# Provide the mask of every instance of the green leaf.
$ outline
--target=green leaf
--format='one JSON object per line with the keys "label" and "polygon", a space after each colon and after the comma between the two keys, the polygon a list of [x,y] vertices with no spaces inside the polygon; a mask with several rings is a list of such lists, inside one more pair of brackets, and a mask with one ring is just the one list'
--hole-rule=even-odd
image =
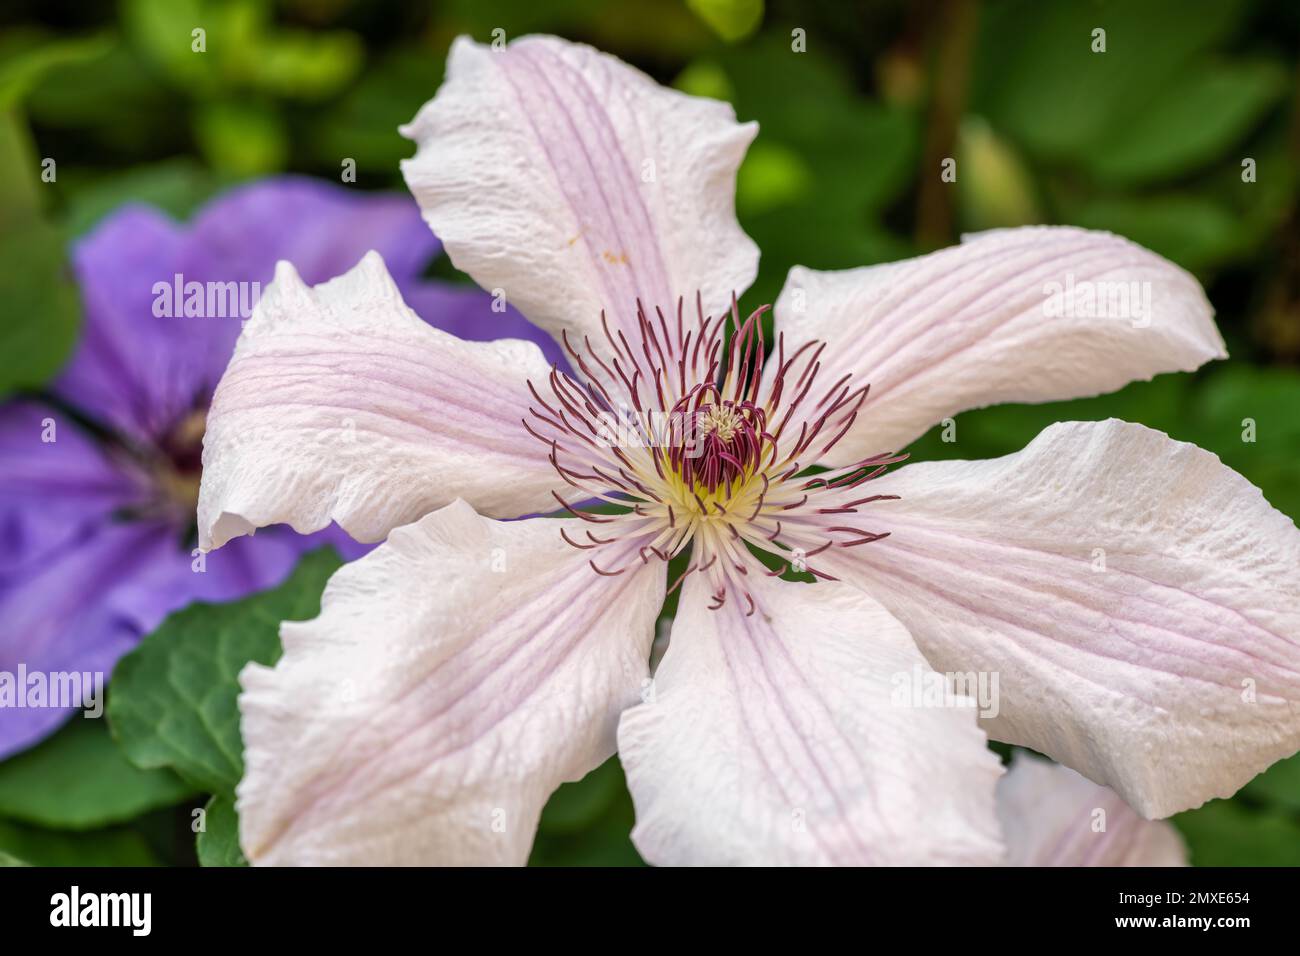
{"label": "green leaf", "polygon": [[620,56],[635,61],[637,53],[668,58],[685,57],[714,42],[707,27],[679,0],[621,0],[615,4],[605,0],[548,0],[544,4],[533,0],[439,0],[442,27],[471,35],[480,42],[490,42],[496,29],[506,30],[509,39],[535,32],[580,37],[599,49],[617,52]]}
{"label": "green leaf", "polygon": [[130,763],[110,735],[104,721],[74,717],[56,734],[34,748],[0,763],[0,816],[53,829],[87,830],[129,820],[149,810],[178,803],[193,792],[176,774],[166,770],[141,770]]}
{"label": "green leaf", "polygon": [[280,656],[279,626],[283,620],[305,620],[319,613],[320,597],[328,577],[342,564],[335,551],[327,548],[307,554],[284,585],[235,602],[221,605],[195,604],[171,615],[116,666],[108,706],[108,718],[129,759],[141,768],[169,767],[202,791],[231,796],[244,770],[237,701],[239,673],[250,660],[271,666]]}
{"label": "green leaf", "polygon": [[49,72],[71,64],[80,64],[101,57],[111,46],[111,40],[106,36],[94,36],[37,43],[9,53],[0,62],[0,110],[8,110],[20,102]]}
{"label": "green leaf", "polygon": [[1033,179],[1018,153],[1010,143],[998,136],[988,123],[977,117],[969,117],[962,121],[959,133],[958,163],[962,173],[958,183],[960,207],[964,229],[974,231],[1042,222]]}
{"label": "green leaf", "polygon": [[206,169],[190,159],[176,158],[154,164],[142,165],[106,175],[98,175],[90,169],[76,169],[72,178],[78,183],[77,188],[71,192],[65,216],[65,231],[72,236],[82,235],[102,219],[128,202],[146,203],[179,219],[186,219],[218,190],[218,182]]}
{"label": "green leaf", "polygon": [[719,37],[728,42],[736,42],[749,36],[758,28],[762,21],[764,10],[764,0],[687,0],[687,6],[717,33]]}
{"label": "green leaf", "polygon": [[309,132],[314,138],[313,152],[328,168],[336,172],[343,157],[354,158],[363,174],[390,176],[397,173],[398,162],[410,154],[411,143],[396,133],[397,128],[410,120],[441,81],[444,62],[435,54],[399,50],[387,56],[364,74]]}
{"label": "green leaf", "polygon": [[5,266],[0,272],[0,398],[16,389],[40,386],[58,371],[74,345],[80,317],[80,304],[66,267],[63,235],[42,217],[37,196],[39,166],[24,123],[14,113],[0,113],[0,167],[8,172],[0,183],[0,260]]}
{"label": "green leaf", "polygon": [[1020,451],[1045,428],[1060,421],[1098,421],[1113,417],[1147,425],[1186,440],[1189,436],[1177,434],[1177,426],[1186,420],[1193,379],[1186,374],[1161,375],[1150,381],[1132,383],[1120,391],[1091,398],[1040,404],[1008,404],[967,411],[956,416],[952,442],[942,441],[943,425],[937,425],[906,449],[914,461],[993,458]]}
{"label": "green leaf", "polygon": [[283,169],[289,150],[288,135],[281,117],[273,110],[254,102],[229,100],[206,104],[199,108],[195,116],[195,133],[204,154],[218,171],[237,177],[255,176]]}
{"label": "green leaf", "polygon": [[919,136],[917,115],[909,111],[885,106],[858,95],[851,76],[834,60],[793,52],[782,36],[764,37],[747,46],[723,50],[717,58],[735,91],[734,104],[740,120],[757,120],[761,128],[760,143],[783,146],[811,169],[816,189],[809,200],[849,209],[854,214],[880,210],[899,195],[914,175]]}
{"label": "green leaf", "polygon": [[629,837],[635,821],[634,809],[619,760],[614,757],[576,783],[565,784],[554,794],[544,810],[539,830],[529,861],[529,866],[640,866],[644,865]]}
{"label": "green leaf", "polygon": [[1214,800],[1198,809],[1177,815],[1171,820],[1187,840],[1192,864],[1197,866],[1300,866],[1300,826],[1282,815],[1266,811],[1253,811],[1234,801]]}
{"label": "green leaf", "polygon": [[674,80],[673,86],[679,90],[693,96],[729,101],[735,101],[735,92],[725,70],[717,62],[707,59],[698,59],[689,64]]}
{"label": "green leaf", "polygon": [[358,37],[348,32],[312,33],[301,31],[281,31],[250,44],[248,65],[250,81],[259,88],[275,96],[305,99],[316,99],[328,96],[349,85],[353,80],[363,60],[363,47]]}
{"label": "green leaf", "polygon": [[33,388],[42,385],[58,371],[73,348],[80,319],[79,298],[62,270],[65,248],[61,235],[41,220],[31,220],[24,228],[0,230],[0,260],[5,264],[0,279],[0,397],[20,388]]}
{"label": "green leaf", "polygon": [[[215,78],[215,71],[213,47],[220,48],[212,34],[216,25],[211,8],[200,0],[122,0],[120,15],[124,31],[132,44],[180,85],[195,90],[210,88]],[[208,51],[195,53],[193,32],[196,28],[205,30]]]}
{"label": "green leaf", "polygon": [[801,201],[811,193],[813,177],[806,164],[796,151],[780,144],[758,141],[752,145],[738,174],[736,203],[739,213],[748,216],[756,215]]}
{"label": "green leaf", "polygon": [[205,829],[197,835],[197,851],[200,864],[206,867],[240,867],[248,865],[238,843],[238,818],[233,801],[228,796],[218,795],[211,799],[205,809]]}
{"label": "green leaf", "polygon": [[1225,204],[1197,193],[1121,197],[1066,205],[1062,212],[1065,220],[1085,228],[1105,230],[1120,234],[1174,261],[1191,271],[1196,271],[1229,258],[1246,243],[1249,237],[1245,229],[1245,221]]}
{"label": "green leaf", "polygon": [[175,94],[158,81],[156,73],[127,43],[115,42],[102,55],[89,59],[67,62],[43,75],[41,82],[29,91],[23,104],[34,123],[63,130],[75,129],[81,134],[93,133],[99,137],[99,142],[136,156],[143,142],[148,142],[148,155],[153,156],[168,143],[178,142],[175,115],[178,104]]}
{"label": "green leaf", "polygon": [[1300,374],[1293,370],[1246,367],[1226,367],[1206,377],[1200,388],[1195,389],[1195,401],[1186,416],[1188,424],[1185,437],[1220,455],[1225,464],[1238,471],[1259,487],[1270,504],[1300,522],[1300,420],[1294,412],[1300,405]]}
{"label": "green leaf", "polygon": [[883,106],[858,94],[852,77],[836,59],[793,52],[786,36],[765,34],[744,45],[719,51],[708,63],[720,65],[733,92],[736,113],[743,120],[757,120],[762,132],[740,169],[737,205],[741,225],[761,248],[760,274],[747,299],[755,304],[772,302],[795,263],[821,269],[847,268],[907,256],[913,250],[888,233],[881,224],[882,212],[899,197],[914,174],[919,138],[918,116],[909,110]]}
{"label": "green leaf", "polygon": [[78,833],[43,829],[0,819],[0,852],[34,866],[127,866],[157,866],[160,861],[145,838],[135,830],[119,827]]}
{"label": "green leaf", "polygon": [[615,756],[578,781],[565,783],[552,794],[543,811],[538,830],[551,834],[576,833],[594,822],[618,797],[625,788],[621,768]]}
{"label": "green leaf", "polygon": [[[1196,72],[1184,72],[1203,54],[1224,39],[1242,13],[1241,5],[1211,0],[1156,0],[1100,6],[1086,3],[1045,3],[1038,0],[1014,0],[990,7],[982,21],[972,106],[1000,129],[1012,135],[1035,156],[1068,164],[1086,164],[1096,156],[1096,144],[1107,141],[1112,132],[1151,119],[1155,95]],[[1093,52],[1093,30],[1106,30],[1106,52]]]}
{"label": "green leaf", "polygon": [[31,865],[6,852],[0,851],[0,867],[27,867]]}
{"label": "green leaf", "polygon": [[1254,778],[1241,792],[1242,796],[1270,805],[1292,814],[1300,814],[1300,753],[1289,758],[1276,763],[1263,773]]}
{"label": "green leaf", "polygon": [[41,165],[25,121],[17,111],[5,112],[0,110],[0,167],[8,172],[0,181],[0,228],[5,233],[16,232],[41,216],[42,207],[40,174]]}
{"label": "green leaf", "polygon": [[1091,171],[1104,182],[1134,185],[1185,174],[1221,156],[1257,124],[1264,112],[1277,102],[1286,87],[1285,70],[1273,61],[1243,64],[1218,64],[1198,69],[1172,83],[1143,112],[1140,120],[1124,125],[1090,148],[1088,162]]}

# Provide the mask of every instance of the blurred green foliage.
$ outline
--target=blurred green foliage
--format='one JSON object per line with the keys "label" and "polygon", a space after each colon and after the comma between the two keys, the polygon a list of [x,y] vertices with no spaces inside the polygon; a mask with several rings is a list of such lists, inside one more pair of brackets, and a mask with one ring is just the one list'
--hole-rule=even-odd
{"label": "blurred green foliage", "polygon": [[[38,386],[54,375],[75,339],[79,304],[67,270],[66,244],[124,201],[141,199],[183,217],[224,186],[255,175],[289,169],[337,180],[344,159],[356,160],[359,188],[402,188],[396,163],[413,148],[395,132],[435,92],[452,36],[554,32],[598,46],[689,92],[726,99],[762,129],[740,173],[737,206],[742,223],[764,252],[752,302],[771,302],[793,264],[839,269],[908,256],[969,230],[1044,221],[1113,229],[1192,270],[1207,288],[1233,358],[1194,375],[1166,376],[1091,400],[971,411],[958,417],[956,443],[928,434],[909,450],[917,459],[1000,455],[1019,449],[1051,421],[1115,416],[1147,424],[1216,452],[1293,518],[1300,517],[1300,74],[1300,6],[1289,0],[947,0],[921,5],[889,0],[805,4],[789,0],[604,0],[400,2],[393,0],[128,0],[98,4],[16,0],[0,18],[0,258],[0,394]],[[0,864],[194,862],[191,791],[212,795],[196,858],[209,865],[240,864],[231,796],[241,760],[232,679],[244,659],[271,660],[278,652],[271,617],[309,613],[331,564],[317,556],[285,588],[195,620],[178,614],[123,664],[109,697],[112,723],[125,755],[151,772],[131,770],[105,734],[73,723],[44,745],[0,766]],[[1300,864],[1300,760],[1277,764],[1229,801],[1217,801],[1175,819],[1199,864]],[[578,782],[561,787],[543,814],[533,864],[638,864],[628,836],[634,815],[616,758]],[[101,785],[52,794],[59,781],[87,765],[102,768]],[[937,193],[938,148],[958,157],[960,176]],[[45,158],[57,160],[57,177],[41,180]],[[156,679],[168,694],[145,694]]]}
{"label": "blurred green foliage", "polygon": [[73,718],[63,730],[32,749],[0,763],[0,817],[57,829],[87,830],[128,821],[149,810],[174,805],[189,797],[195,791],[167,769],[143,770],[135,766],[112,738],[103,720]]}
{"label": "blurred green foliage", "polygon": [[120,662],[115,670],[107,717],[128,758],[141,768],[169,768],[204,792],[230,796],[243,774],[243,750],[236,699],[239,693],[238,674],[249,661],[271,666],[280,658],[279,624],[286,620],[307,620],[319,614],[321,593],[329,576],[343,564],[333,549],[320,549],[303,557],[291,577],[278,587],[221,606],[197,603],[171,615]]}
{"label": "blurred green foliage", "polygon": [[[7,172],[0,184],[0,257],[6,264],[0,275],[0,298],[5,310],[0,322],[0,398],[17,388],[42,386],[61,366],[73,344],[79,324],[79,305],[65,268],[65,247],[69,234],[49,220],[39,186],[57,173],[57,165],[39,161],[21,110],[24,99],[52,71],[99,57],[108,46],[105,38],[97,36],[30,46],[8,34],[0,46],[0,168]],[[22,320],[25,316],[40,316],[42,321]]]}
{"label": "blurred green foliage", "polygon": [[87,832],[79,832],[42,829],[0,819],[0,853],[14,862],[7,865],[60,866],[161,866],[163,861],[145,836],[132,827],[118,827]]}

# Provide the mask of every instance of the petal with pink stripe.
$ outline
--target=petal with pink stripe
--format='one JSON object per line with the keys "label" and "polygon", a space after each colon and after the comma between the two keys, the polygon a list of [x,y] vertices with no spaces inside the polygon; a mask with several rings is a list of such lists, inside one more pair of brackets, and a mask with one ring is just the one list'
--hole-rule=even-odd
{"label": "petal with pink stripe", "polygon": [[1108,788],[1097,785],[1070,769],[1024,752],[1016,752],[1010,770],[999,780],[997,792],[998,815],[1007,847],[1007,866],[1096,867],[1188,866],[1187,851],[1180,835],[1169,822],[1144,820]]}
{"label": "petal with pink stripe", "polygon": [[1189,371],[1226,354],[1206,297],[1196,279],[1168,261],[1119,236],[1067,227],[1027,227],[976,234],[957,246],[914,259],[840,272],[818,272],[800,267],[793,268],[775,307],[776,331],[785,335],[787,351],[813,340],[823,343],[817,381],[830,384],[846,378],[850,389],[870,385],[868,399],[827,461],[845,465],[876,453],[900,450],[941,420],[965,410],[1005,402],[1045,402],[1101,394],[1163,372]]}
{"label": "petal with pink stripe", "polygon": [[601,311],[635,344],[641,340],[635,321],[637,301],[671,314],[681,296],[693,311],[698,292],[706,311],[717,315],[755,279],[759,251],[740,228],[734,213],[735,173],[758,127],[737,124],[731,106],[667,89],[613,57],[557,38],[532,36],[495,51],[460,37],[451,47],[445,84],[402,132],[419,144],[416,156],[402,163],[407,182],[454,263],[488,290],[500,290],[525,316],[554,335],[602,336]]}
{"label": "petal with pink stripe", "polygon": [[210,548],[269,524],[286,523],[301,533],[317,531],[334,519],[358,540],[373,541],[460,496],[489,515],[511,517],[556,507],[550,492],[557,480],[541,448],[521,423],[532,400],[526,380],[543,380],[550,372],[537,345],[517,339],[467,343],[427,324],[407,308],[377,253],[370,253],[349,273],[313,288],[306,287],[289,264],[282,262],[244,331],[214,397],[207,424],[198,514],[200,547]]}
{"label": "petal with pink stripe", "polygon": [[995,460],[927,462],[909,466],[873,481],[874,492],[901,496],[872,505],[870,528],[889,537],[853,549],[833,549],[820,557],[824,570],[869,592],[906,625],[932,666],[941,671],[997,673],[1000,685],[1000,710],[984,723],[992,737],[1039,751],[1109,787],[1147,818],[1163,817],[1233,793],[1263,769],[1300,748],[1300,533],[1291,519],[1270,507],[1259,491],[1208,452],[1134,423],[1113,421],[1060,423],[1044,430],[1024,451]]}
{"label": "petal with pink stripe", "polygon": [[667,651],[654,677],[654,695],[624,714],[619,726],[619,751],[636,807],[635,844],[648,862],[677,865],[996,864],[1002,853],[994,812],[994,787],[1000,772],[998,760],[987,747],[967,698],[930,708],[906,686],[930,673],[906,630],[872,599],[842,584],[795,584],[760,575],[747,583],[758,609],[749,617],[735,600],[714,611],[706,578],[694,574],[686,582]]}
{"label": "petal with pink stripe", "polygon": [[327,587],[318,619],[281,625],[284,655],[273,669],[249,664],[242,673],[241,710],[247,769],[237,791],[242,848],[253,863],[321,865],[514,865],[526,862],[543,804],[560,783],[580,778],[613,754],[617,716],[643,693],[654,624],[665,591],[665,571],[659,563],[612,577],[597,576],[560,534],[577,535],[582,522],[547,519],[501,522],[481,517],[461,501],[394,531],[381,547],[337,572]]}

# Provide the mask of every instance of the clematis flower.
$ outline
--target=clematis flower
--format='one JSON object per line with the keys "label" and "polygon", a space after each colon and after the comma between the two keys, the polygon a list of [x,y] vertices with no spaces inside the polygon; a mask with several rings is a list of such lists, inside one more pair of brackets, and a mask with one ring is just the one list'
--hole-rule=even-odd
{"label": "clematis flower", "polygon": [[[1300,532],[1212,454],[1120,420],[1050,426],[1023,451],[994,461],[916,463],[883,475],[899,450],[943,418],[993,402],[1073,399],[1225,356],[1207,299],[1191,275],[1121,237],[1066,227],[995,231],[914,260],[830,274],[795,268],[775,305],[774,340],[764,341],[761,309],[743,318],[735,301],[755,278],[758,252],[734,219],[734,176],[757,127],[736,122],[729,106],[665,89],[612,57],[552,37],[528,37],[498,52],[458,39],[440,92],[403,131],[419,145],[405,178],[455,264],[565,344],[571,376],[524,342],[467,343],[416,320],[375,252],[346,274],[311,288],[283,262],[219,384],[209,419],[197,520],[205,549],[278,522],[308,534],[336,521],[360,540],[385,542],[330,580],[318,619],[282,625],[284,655],[274,668],[248,666],[240,699],[247,771],[238,791],[242,847],[254,863],[524,863],[547,796],[618,751],[636,807],[635,845],[650,863],[998,863],[1005,854],[995,795],[1001,768],[984,735],[1036,749],[1114,791],[1144,817],[1160,817],[1231,792],[1300,743]],[[998,674],[997,712],[899,702],[898,676]],[[1150,313],[1133,322],[1046,306],[1045,289],[1130,282],[1149,292]],[[682,588],[667,650],[651,680],[648,665],[655,621],[670,586]],[[358,424],[351,442],[322,442],[344,415]],[[682,577],[668,581],[668,561],[688,553]],[[812,583],[781,579],[784,564],[809,573]]]}
{"label": "clematis flower", "polygon": [[997,783],[997,812],[1007,848],[1006,866],[1093,867],[1188,866],[1187,851],[1179,833],[1165,820],[1145,820],[1108,788],[1098,786],[1072,770],[1021,751],[1015,754],[1009,770]]}
{"label": "clematis flower", "polygon": [[[74,260],[85,306],[85,327],[79,347],[47,397],[12,401],[0,407],[0,672],[109,672],[116,661],[169,612],[195,599],[226,601],[280,582],[304,549],[323,543],[276,529],[255,545],[248,541],[201,562],[192,555],[201,443],[208,402],[240,331],[239,305],[251,300],[280,257],[291,256],[310,277],[325,278],[347,267],[367,248],[382,249],[412,302],[464,336],[489,330],[485,317],[523,325],[522,318],[492,313],[491,300],[480,292],[419,281],[419,272],[440,248],[409,199],[358,196],[341,187],[288,176],[235,189],[210,204],[186,227],[147,207],[130,206],[112,215],[76,245]],[[71,712],[62,706],[19,709],[0,708],[0,758],[34,743],[58,726]],[[222,314],[185,315],[185,289],[191,283],[222,283]],[[333,532],[323,539],[360,553],[346,536]]]}

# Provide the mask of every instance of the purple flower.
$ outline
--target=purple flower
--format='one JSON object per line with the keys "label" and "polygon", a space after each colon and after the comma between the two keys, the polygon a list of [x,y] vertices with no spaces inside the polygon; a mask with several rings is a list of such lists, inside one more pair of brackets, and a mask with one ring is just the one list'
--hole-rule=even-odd
{"label": "purple flower", "polygon": [[[363,549],[335,527],[305,537],[279,526],[201,559],[192,554],[201,444],[208,405],[251,304],[280,259],[290,259],[314,282],[346,272],[369,250],[380,250],[412,308],[433,323],[468,339],[506,335],[543,339],[515,312],[498,313],[484,291],[420,280],[421,270],[442,249],[409,198],[368,195],[304,178],[284,177],[237,188],[208,205],[188,224],[179,224],[147,206],[124,207],[76,244],[74,261],[86,308],[81,344],[46,397],[14,400],[0,409],[0,672],[106,672],[168,613],[195,600],[226,601],[282,581],[302,551],[329,541],[352,555]],[[69,708],[45,706],[0,709],[0,758],[37,742],[68,717]]]}

